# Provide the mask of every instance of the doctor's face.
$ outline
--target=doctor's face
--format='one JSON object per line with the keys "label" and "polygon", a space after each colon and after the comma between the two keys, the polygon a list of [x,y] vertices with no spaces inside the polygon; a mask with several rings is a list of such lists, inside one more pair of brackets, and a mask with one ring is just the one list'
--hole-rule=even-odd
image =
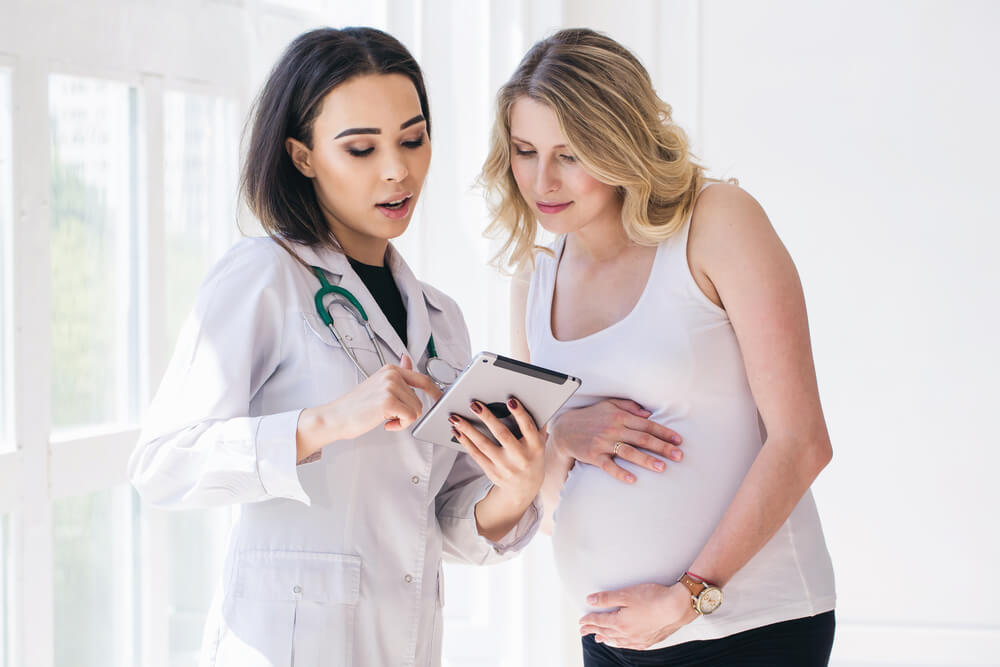
{"label": "doctor's face", "polygon": [[417,91],[410,79],[400,74],[361,75],[335,87],[323,99],[320,113],[313,123],[311,148],[293,139],[287,140],[286,147],[298,169],[313,181],[316,195],[336,237],[347,251],[382,245],[387,240],[400,235],[406,230],[429,167],[431,149]]}
{"label": "doctor's face", "polygon": [[580,165],[562,132],[556,115],[551,108],[530,98],[521,97],[512,106],[510,119],[511,135],[511,168],[522,197],[535,211],[540,224],[548,231],[558,234],[574,232],[596,221],[602,224],[621,224],[622,203],[615,187],[597,180]]}

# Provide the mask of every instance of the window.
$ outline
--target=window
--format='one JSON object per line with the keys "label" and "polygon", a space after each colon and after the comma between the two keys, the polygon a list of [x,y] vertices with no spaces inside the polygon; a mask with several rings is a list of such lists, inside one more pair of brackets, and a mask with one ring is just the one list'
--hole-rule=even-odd
{"label": "window", "polygon": [[[184,320],[192,308],[197,291],[207,271],[237,237],[236,206],[239,122],[235,103],[222,97],[167,90],[164,94],[164,159],[166,343],[172,349]],[[205,621],[213,592],[219,580],[229,528],[229,509],[209,511],[166,512],[164,517],[169,547],[165,563],[167,580],[169,661],[171,667],[196,666]]]}
{"label": "window", "polygon": [[230,508],[200,511],[170,512],[167,518],[169,552],[166,566],[168,611],[169,667],[197,667],[202,636],[213,593],[221,580],[224,555],[230,528]]}
{"label": "window", "polygon": [[123,484],[97,493],[58,500],[53,505],[53,564],[55,667],[130,667],[139,664],[136,637],[138,606],[136,602],[136,557],[138,501],[130,486]]}
{"label": "window", "polygon": [[8,334],[7,329],[10,319],[7,312],[8,302],[6,296],[6,290],[11,276],[8,234],[11,229],[13,213],[12,152],[11,93],[10,88],[11,78],[9,69],[0,68],[0,453],[10,448],[13,439],[10,431],[11,421],[11,408],[8,398]]}
{"label": "window", "polygon": [[166,251],[165,266],[167,343],[172,348],[183,321],[192,307],[196,292],[207,270],[231,244],[237,235],[236,216],[236,194],[238,175],[238,122],[234,103],[223,98],[169,91],[164,94],[164,186]]}
{"label": "window", "polygon": [[51,396],[53,431],[132,423],[136,419],[138,402],[136,238],[137,212],[137,92],[123,83],[53,74],[49,82],[51,145],[52,212],[51,227],[52,331]]}

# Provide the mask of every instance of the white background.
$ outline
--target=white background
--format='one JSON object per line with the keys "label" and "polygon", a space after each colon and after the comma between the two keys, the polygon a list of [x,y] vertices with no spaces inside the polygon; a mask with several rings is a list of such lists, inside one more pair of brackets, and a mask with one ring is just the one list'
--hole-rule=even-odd
{"label": "white background", "polygon": [[[997,413],[1000,193],[998,178],[1000,93],[994,72],[1000,60],[1000,3],[984,1],[802,3],[791,0],[580,1],[384,0],[355,6],[330,0],[271,3],[248,0],[112,0],[81,2],[0,0],[0,66],[12,71],[12,135],[10,151],[13,198],[0,203],[14,214],[3,234],[5,394],[11,416],[0,429],[17,448],[0,456],[0,512],[9,518],[5,548],[0,663],[22,667],[51,667],[55,658],[52,501],[121,485],[135,423],[67,442],[50,443],[50,332],[48,75],[53,72],[123,80],[139,89],[142,108],[140,295],[144,297],[140,400],[155,387],[171,346],[163,331],[163,91],[186,89],[230,100],[242,114],[278,52],[298,33],[319,25],[368,24],[387,29],[408,44],[426,70],[434,123],[432,172],[414,225],[400,244],[418,275],[455,296],[465,311],[476,348],[506,349],[506,283],[484,266],[492,245],[480,237],[487,218],[473,182],[484,155],[494,92],[532,42],[558,27],[583,25],[607,31],[639,54],[712,175],[734,177],[762,203],[799,266],[809,307],[817,370],[836,455],[814,488],[838,575],[838,626],[835,665],[1000,665],[1000,554]],[[519,560],[484,572],[448,568],[446,654],[451,665],[574,665],[579,658],[574,615],[560,599],[543,537]],[[121,653],[107,664],[166,665],[171,638],[165,628],[164,553],[173,549],[162,516],[139,510],[136,527],[138,590],[107,603],[116,616],[135,620],[114,632]],[[231,229],[231,218],[208,223]]]}

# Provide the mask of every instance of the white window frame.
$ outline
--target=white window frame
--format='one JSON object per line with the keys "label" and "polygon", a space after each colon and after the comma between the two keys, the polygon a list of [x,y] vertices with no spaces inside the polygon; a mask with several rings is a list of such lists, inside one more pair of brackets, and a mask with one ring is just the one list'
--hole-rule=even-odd
{"label": "white window frame", "polygon": [[[139,405],[145,405],[159,381],[171,351],[162,336],[165,295],[163,271],[163,90],[170,89],[241,101],[249,99],[249,72],[242,69],[208,80],[193,79],[183,67],[121,69],[119,62],[142,63],[140,42],[132,55],[106,52],[82,30],[72,30],[38,40],[0,41],[0,65],[11,71],[12,137],[14,215],[4,259],[7,282],[8,395],[11,405],[13,451],[0,453],[0,513],[8,515],[10,546],[7,627],[11,666],[52,667],[54,659],[53,576],[53,504],[60,500],[107,490],[127,483],[126,464],[139,434],[138,423],[51,434],[50,406],[51,350],[50,233],[49,76],[59,74],[115,81],[137,88],[139,109],[138,236],[135,240],[140,281],[139,344]],[[166,591],[157,590],[155,573],[165,570],[166,531],[162,513],[143,511],[140,527],[143,574],[137,609],[125,609],[141,627],[142,665],[166,666],[168,661]],[[18,31],[31,36],[51,34],[33,23],[66,23],[79,17],[46,16],[27,10]],[[126,640],[115,652],[130,657],[132,632],[125,630]],[[267,22],[268,12],[255,6],[241,11]],[[123,9],[128,2],[108,1],[112,13]],[[61,43],[66,35],[84,33],[69,45]],[[167,16],[179,25],[190,18]],[[88,20],[97,25],[100,11]],[[280,22],[292,22],[286,14]],[[246,102],[238,108],[244,115]]]}

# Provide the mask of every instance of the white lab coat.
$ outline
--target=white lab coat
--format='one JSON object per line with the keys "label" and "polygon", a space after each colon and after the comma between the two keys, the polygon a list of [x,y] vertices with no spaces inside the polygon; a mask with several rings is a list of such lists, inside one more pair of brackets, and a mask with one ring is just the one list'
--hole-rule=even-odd
{"label": "white lab coat", "polygon": [[[318,461],[296,466],[296,422],[301,408],[323,404],[353,389],[362,378],[316,313],[313,301],[320,281],[270,238],[252,238],[239,241],[206,277],[129,464],[130,479],[145,501],[164,508],[193,508],[237,504],[222,581],[206,627],[201,664],[205,667],[439,665],[441,658],[442,556],[477,564],[504,560],[523,547],[536,531],[541,513],[537,499],[516,527],[497,544],[478,535],[473,506],[488,493],[491,483],[467,454],[415,440],[408,432],[386,432],[380,427],[357,439],[330,444]],[[290,244],[305,263],[326,269],[330,282],[349,289],[365,307],[388,362],[396,364],[406,351],[420,370],[425,369],[427,340],[433,330],[438,355],[461,369],[471,356],[466,326],[456,302],[417,280],[391,245],[387,259],[408,313],[406,348],[342,253],[333,250]],[[335,322],[364,367],[373,373],[379,365],[374,349],[357,320],[345,311]]]}

